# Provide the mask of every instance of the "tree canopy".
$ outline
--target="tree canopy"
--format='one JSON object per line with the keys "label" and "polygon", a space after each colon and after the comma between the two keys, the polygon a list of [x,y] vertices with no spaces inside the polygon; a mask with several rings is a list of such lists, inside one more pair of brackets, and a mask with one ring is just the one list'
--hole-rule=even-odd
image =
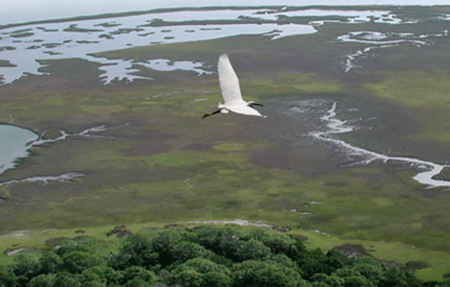
{"label": "tree canopy", "polygon": [[308,250],[298,238],[287,234],[267,229],[243,227],[231,225],[221,226],[212,226],[207,225],[193,228],[176,227],[157,230],[143,230],[124,239],[120,247],[113,248],[106,242],[87,237],[79,237],[61,241],[56,248],[47,248],[38,252],[16,255],[11,266],[0,266],[0,287],[34,287],[87,286],[91,287],[122,286],[139,286],[230,287],[243,287],[247,286],[270,287],[294,286],[305,287],[353,287],[388,286],[441,287],[450,286],[450,280],[439,282],[423,282],[412,275],[397,268],[389,268],[373,257],[349,258],[336,251],[324,252],[320,249]]}

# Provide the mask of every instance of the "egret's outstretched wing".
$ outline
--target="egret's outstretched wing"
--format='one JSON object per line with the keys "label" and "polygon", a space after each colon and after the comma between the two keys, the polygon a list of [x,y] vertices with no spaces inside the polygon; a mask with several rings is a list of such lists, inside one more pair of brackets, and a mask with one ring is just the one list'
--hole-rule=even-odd
{"label": "egret's outstretched wing", "polygon": [[245,105],[232,105],[226,107],[232,112],[246,115],[261,116],[262,116],[258,111],[244,104]]}
{"label": "egret's outstretched wing", "polygon": [[240,90],[239,83],[238,79],[232,67],[227,54],[222,54],[219,58],[218,64],[218,68],[219,80],[222,93],[225,103],[225,105],[243,102]]}

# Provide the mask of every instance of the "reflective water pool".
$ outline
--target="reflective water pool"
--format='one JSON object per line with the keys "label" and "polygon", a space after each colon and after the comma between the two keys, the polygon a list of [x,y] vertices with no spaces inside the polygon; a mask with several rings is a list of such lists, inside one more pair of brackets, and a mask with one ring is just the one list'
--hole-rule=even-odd
{"label": "reflective water pool", "polygon": [[[134,73],[138,71],[131,65],[136,64],[156,70],[162,67],[150,63],[118,59],[114,60],[92,56],[96,53],[113,50],[117,50],[140,46],[209,40],[240,35],[263,35],[272,40],[294,35],[309,34],[318,32],[313,26],[323,24],[319,17],[337,17],[338,21],[349,24],[373,21],[377,23],[398,24],[403,21],[390,11],[378,10],[348,10],[310,9],[291,11],[283,9],[226,9],[216,8],[211,10],[154,12],[139,15],[101,19],[55,23],[46,23],[2,29],[0,35],[0,64],[0,84],[9,84],[27,74],[44,74],[38,69],[43,66],[38,60],[79,58],[101,64],[101,80],[105,85],[116,79],[128,81],[145,78]],[[291,17],[318,17],[319,21],[312,21],[309,25],[289,23],[282,25],[273,22]],[[177,69],[189,70],[201,74],[205,72],[200,62],[191,62],[187,65],[174,65],[172,70]],[[197,23],[190,25],[191,21],[200,21],[202,25]],[[263,23],[253,23],[256,21],[266,21]]]}
{"label": "reflective water pool", "polygon": [[26,157],[28,154],[28,150],[30,147],[30,143],[38,139],[39,137],[37,134],[27,129],[26,129],[12,125],[0,125],[0,174],[11,168],[15,166],[15,161],[19,158]]}

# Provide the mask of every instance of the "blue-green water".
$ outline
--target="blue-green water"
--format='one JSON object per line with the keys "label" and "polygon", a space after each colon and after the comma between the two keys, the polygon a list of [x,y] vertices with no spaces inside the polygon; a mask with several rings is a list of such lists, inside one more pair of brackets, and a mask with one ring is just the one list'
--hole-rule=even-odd
{"label": "blue-green water", "polygon": [[222,6],[264,6],[268,5],[287,6],[340,5],[338,6],[353,5],[448,5],[448,1],[436,0],[361,0],[357,1],[351,0],[340,0],[336,1],[322,0],[305,0],[301,1],[293,0],[218,0],[208,3],[204,1],[182,0],[169,0],[165,1],[147,0],[130,0],[126,1],[116,0],[107,0],[97,1],[85,0],[67,1],[45,0],[27,0],[11,1],[2,1],[2,8],[0,11],[0,24],[17,23],[39,20],[53,19],[57,19],[87,15],[95,15],[109,13],[116,13],[134,11],[140,11],[164,8],[187,7]]}
{"label": "blue-green water", "polygon": [[26,129],[12,125],[6,125],[2,124],[4,125],[0,125],[0,174],[4,173],[8,169],[15,167],[15,161],[19,158],[26,157],[28,154],[28,150],[30,147],[30,143],[38,139],[39,137],[37,134],[27,129]]}

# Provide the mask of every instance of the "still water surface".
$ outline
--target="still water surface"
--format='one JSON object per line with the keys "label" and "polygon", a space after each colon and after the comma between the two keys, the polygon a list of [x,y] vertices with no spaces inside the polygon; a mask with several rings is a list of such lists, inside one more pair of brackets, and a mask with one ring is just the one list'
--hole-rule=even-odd
{"label": "still water surface", "polygon": [[95,15],[107,13],[116,13],[134,11],[140,11],[161,8],[188,7],[219,6],[262,6],[273,5],[280,6],[284,5],[288,6],[337,5],[411,5],[449,5],[448,1],[436,0],[342,0],[329,1],[331,0],[305,0],[301,1],[293,0],[286,0],[282,1],[276,0],[218,0],[205,4],[205,1],[171,0],[164,1],[150,0],[104,0],[100,1],[82,0],[26,0],[14,1],[10,0],[8,1],[3,1],[0,12],[0,25],[11,23],[21,23],[30,21],[65,18],[86,15]]}
{"label": "still water surface", "polygon": [[[168,59],[152,59],[148,61],[139,61],[127,59],[109,59],[102,57],[95,57],[95,53],[141,46],[209,40],[240,35],[263,35],[269,39],[274,40],[287,36],[317,33],[315,26],[323,24],[320,17],[339,17],[347,19],[336,20],[344,23],[353,24],[373,21],[392,25],[405,23],[396,14],[386,10],[346,10],[312,9],[290,11],[262,8],[254,8],[242,10],[234,10],[223,8],[213,10],[191,11],[168,11],[123,17],[113,17],[105,19],[75,20],[59,23],[45,23],[2,29],[0,40],[0,60],[7,64],[0,67],[0,84],[10,84],[28,74],[41,75],[45,73],[40,70],[43,65],[41,60],[52,60],[74,58],[79,58],[101,64],[101,80],[105,85],[115,80],[133,81],[137,79],[151,79],[136,75],[139,71],[136,66],[165,71],[178,69],[193,71],[199,75],[209,71],[203,69],[201,61],[191,62],[173,62]],[[283,25],[276,23],[255,24],[242,21],[243,18],[250,18],[262,21],[276,21],[281,17],[317,17],[318,21],[308,25],[291,23]],[[183,21],[209,21],[202,25],[191,25]],[[165,20],[165,26],[151,24]],[[221,21],[235,21],[234,24],[220,24]],[[157,64],[165,62],[171,65]]]}
{"label": "still water surface", "polygon": [[0,174],[11,168],[15,166],[15,160],[19,158],[26,157],[28,154],[28,150],[31,146],[30,143],[37,140],[39,137],[37,134],[27,129],[26,129],[12,125],[0,125]]}

